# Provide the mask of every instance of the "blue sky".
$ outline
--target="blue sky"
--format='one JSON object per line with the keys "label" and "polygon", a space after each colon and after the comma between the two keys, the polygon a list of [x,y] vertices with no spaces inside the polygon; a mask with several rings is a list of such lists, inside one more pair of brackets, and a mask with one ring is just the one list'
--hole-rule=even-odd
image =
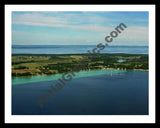
{"label": "blue sky", "polygon": [[117,26],[121,23],[124,23],[127,27],[122,33],[118,35],[118,37],[113,39],[112,45],[148,45],[148,12],[105,12],[99,11],[95,12],[91,11],[86,12],[63,12],[57,11],[49,12],[45,11],[41,12],[37,12],[12,12],[12,44],[23,45],[89,45],[101,43],[105,43],[105,37],[109,35],[114,29]]}

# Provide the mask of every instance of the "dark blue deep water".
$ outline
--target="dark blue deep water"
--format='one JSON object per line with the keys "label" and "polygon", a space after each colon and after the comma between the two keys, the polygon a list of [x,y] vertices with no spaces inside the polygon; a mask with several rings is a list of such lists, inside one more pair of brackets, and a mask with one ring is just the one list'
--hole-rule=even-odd
{"label": "dark blue deep water", "polygon": [[[92,50],[98,46],[94,45],[12,45],[12,54],[70,54],[83,53],[87,53],[88,50],[92,51]],[[109,45],[111,46],[106,46],[102,51],[101,49],[101,53],[122,53],[139,54],[148,54],[148,46],[115,46]]]}
{"label": "dark blue deep water", "polygon": [[99,75],[87,77],[75,78],[70,81],[66,82],[66,85],[62,89],[55,93],[55,94],[48,102],[44,104],[43,108],[41,108],[37,101],[38,98],[43,98],[48,93],[51,88],[50,86],[56,84],[56,81],[47,81],[31,83],[15,85],[12,86],[12,114],[15,115],[148,115],[148,71],[127,71],[121,73],[113,74]]}

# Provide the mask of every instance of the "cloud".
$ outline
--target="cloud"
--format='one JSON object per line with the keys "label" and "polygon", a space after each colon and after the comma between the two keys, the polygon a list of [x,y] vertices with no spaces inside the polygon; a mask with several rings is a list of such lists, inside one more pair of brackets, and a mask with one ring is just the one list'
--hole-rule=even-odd
{"label": "cloud", "polygon": [[117,38],[131,40],[144,41],[148,41],[148,37],[149,39],[148,35],[149,37],[148,28],[149,27],[142,27],[132,26],[134,27],[129,27],[124,30],[126,31],[121,33],[123,34],[119,34],[121,35]]}
{"label": "cloud", "polygon": [[15,24],[25,24],[26,22],[31,23],[40,23],[49,24],[47,23],[54,24],[60,23],[64,23],[66,22],[62,19],[64,18],[51,17],[43,15],[42,15],[39,13],[29,13],[15,14],[13,12],[12,18],[13,16],[12,23]]}
{"label": "cloud", "polygon": [[56,16],[47,16],[42,13],[30,13],[14,14],[13,12],[12,24],[26,25],[39,26],[56,27],[62,27],[75,29],[79,29],[92,31],[96,31],[105,32],[111,30],[111,28],[104,26],[100,26],[99,24],[104,23],[106,20],[107,19],[102,17],[94,15],[96,16],[94,16],[91,14],[80,15],[78,14],[67,14],[61,13],[61,14],[59,17],[57,13]]}
{"label": "cloud", "polygon": [[[49,41],[51,40],[59,42],[63,41],[70,42],[95,42],[93,43],[105,41],[104,38],[112,32],[120,22],[121,23],[123,20],[125,24],[126,22],[127,28],[120,34],[119,34],[116,40],[123,41],[127,41],[131,42],[132,41],[137,42],[139,41],[144,42],[148,42],[148,26],[141,26],[142,22],[146,22],[146,19],[135,18],[129,19],[125,18],[121,19],[119,15],[114,13],[114,17],[111,13],[109,17],[106,12],[13,12],[12,15],[12,24],[21,25],[37,26],[51,27],[64,28],[68,28],[69,31],[70,29],[70,33],[68,36],[68,31],[64,32],[65,29],[58,30],[60,29],[55,29],[50,33],[46,31],[42,31],[38,32],[39,31],[32,32],[32,29],[28,30],[30,31],[23,30],[23,27],[18,30],[14,30],[12,31],[13,39],[17,39],[15,40],[21,39],[22,41],[22,35],[24,40],[29,40],[30,37],[30,41],[32,40],[37,41],[41,40],[45,41],[45,40]],[[41,27],[40,27],[36,30],[41,30]],[[80,30],[86,30],[84,31],[78,31]],[[73,29],[75,30],[77,31],[73,31]],[[76,35],[81,34],[78,36]],[[15,36],[16,38],[13,37]]]}
{"label": "cloud", "polygon": [[29,33],[27,32],[19,31],[13,30],[12,33],[14,35],[27,35]]}

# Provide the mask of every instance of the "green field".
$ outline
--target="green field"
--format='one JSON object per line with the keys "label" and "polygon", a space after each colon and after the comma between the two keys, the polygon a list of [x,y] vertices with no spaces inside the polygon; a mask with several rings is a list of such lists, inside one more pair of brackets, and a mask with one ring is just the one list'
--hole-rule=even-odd
{"label": "green field", "polygon": [[[96,56],[92,57],[88,54],[38,54],[13,54],[12,57],[12,76],[23,76],[42,75],[49,75],[54,74],[63,73],[67,72],[71,70],[75,67],[79,65],[79,63],[83,61],[85,62],[86,60],[86,65],[81,68],[81,70],[105,69],[110,69],[110,68],[126,70],[148,70],[148,55],[144,54],[121,54],[115,53],[117,54],[97,54]],[[117,61],[119,60],[124,60],[121,62]]]}

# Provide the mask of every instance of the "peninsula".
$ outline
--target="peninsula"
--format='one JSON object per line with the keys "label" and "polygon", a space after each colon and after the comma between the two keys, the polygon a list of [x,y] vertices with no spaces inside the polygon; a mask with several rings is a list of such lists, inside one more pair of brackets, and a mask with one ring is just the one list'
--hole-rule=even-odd
{"label": "peninsula", "polygon": [[103,54],[101,53],[90,59],[90,55],[88,54],[12,54],[12,76],[24,76],[43,75],[47,75],[64,73],[69,71],[75,67],[81,61],[89,60],[88,64],[86,66],[81,69],[82,70],[106,69],[111,69],[132,70],[148,70],[148,54],[133,54],[113,53],[112,54],[106,53]]}

